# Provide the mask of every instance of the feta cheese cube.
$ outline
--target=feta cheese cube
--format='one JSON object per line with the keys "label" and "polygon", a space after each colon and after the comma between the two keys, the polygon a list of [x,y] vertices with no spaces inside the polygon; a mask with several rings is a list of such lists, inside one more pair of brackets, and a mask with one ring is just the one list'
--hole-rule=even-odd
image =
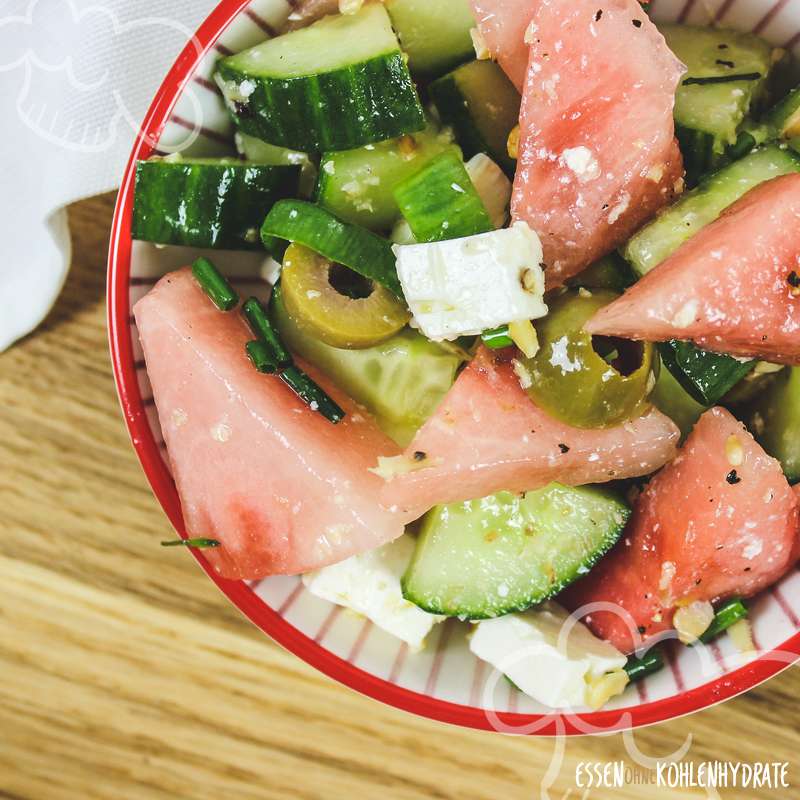
{"label": "feta cheese cube", "polygon": [[[605,679],[608,674],[623,671],[627,658],[610,644],[594,636],[582,622],[574,622],[569,634],[559,641],[570,614],[553,602],[548,602],[523,613],[512,614],[478,623],[470,640],[470,649],[476,656],[489,663],[512,680],[521,690],[546,706],[554,708],[572,708],[593,704],[593,687]],[[618,682],[620,692],[627,683],[626,679]]]}
{"label": "feta cheese cube", "polygon": [[377,549],[354,556],[341,562],[304,575],[302,579],[305,586],[311,593],[323,599],[348,608],[368,618],[378,627],[407,643],[413,651],[423,648],[425,638],[435,624],[445,618],[429,614],[403,598],[400,581],[414,553],[415,541],[411,536],[405,535]]}
{"label": "feta cheese cube", "polygon": [[406,300],[413,316],[412,323],[433,341],[452,340],[464,335],[473,335],[515,321],[537,319],[547,314],[547,306],[543,303],[544,285],[541,242],[525,222],[518,222],[510,228],[458,239],[423,244],[395,245],[398,274]]}

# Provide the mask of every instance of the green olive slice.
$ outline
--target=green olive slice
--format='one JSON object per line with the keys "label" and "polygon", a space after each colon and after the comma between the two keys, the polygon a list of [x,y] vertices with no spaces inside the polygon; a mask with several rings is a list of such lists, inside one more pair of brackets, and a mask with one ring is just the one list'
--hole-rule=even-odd
{"label": "green olive slice", "polygon": [[286,310],[302,331],[330,346],[349,349],[361,349],[373,346],[389,338],[401,330],[409,321],[410,315],[406,307],[387,289],[359,275],[346,267],[332,262],[301,245],[291,243],[284,256],[281,277],[282,295]]}
{"label": "green olive slice", "polygon": [[641,413],[646,405],[646,399],[655,384],[655,350],[652,344],[611,337],[593,336],[583,331],[583,326],[598,310],[618,297],[617,293],[607,290],[589,291],[583,289],[566,291],[548,303],[550,310],[546,317],[536,323],[540,348],[533,358],[519,358],[524,387],[534,402],[556,418],[573,426],[584,428],[601,428],[614,426]]}

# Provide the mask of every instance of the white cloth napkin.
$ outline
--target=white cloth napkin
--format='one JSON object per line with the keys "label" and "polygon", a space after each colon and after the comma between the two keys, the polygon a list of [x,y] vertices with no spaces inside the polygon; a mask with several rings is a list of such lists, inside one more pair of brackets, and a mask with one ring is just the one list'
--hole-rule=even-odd
{"label": "white cloth napkin", "polygon": [[54,304],[66,276],[71,256],[65,205],[117,187],[140,121],[168,69],[216,0],[171,0],[167,3],[152,0],[0,0],[0,214],[0,238],[3,257],[0,261],[0,352],[36,327]]}

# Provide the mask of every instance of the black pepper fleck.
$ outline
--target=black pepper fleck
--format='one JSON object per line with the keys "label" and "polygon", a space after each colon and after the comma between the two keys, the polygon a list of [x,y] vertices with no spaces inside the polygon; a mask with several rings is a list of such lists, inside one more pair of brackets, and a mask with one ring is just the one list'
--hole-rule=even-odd
{"label": "black pepper fleck", "polygon": [[559,443],[558,447],[564,455],[570,451],[570,447],[563,443]]}
{"label": "black pepper fleck", "polygon": [[800,288],[800,275],[794,270],[792,270],[787,277],[787,281],[791,287],[796,288]]}
{"label": "black pepper fleck", "polygon": [[718,49],[723,50],[724,50],[728,49],[728,45],[724,43],[722,43],[718,45]]}
{"label": "black pepper fleck", "polygon": [[633,19],[632,22],[633,26],[637,28],[641,28],[643,23],[642,20],[638,19]]}
{"label": "black pepper fleck", "polygon": [[598,10],[597,11],[594,18],[596,20],[594,21],[599,21],[601,19],[602,15],[602,9]]}
{"label": "black pepper fleck", "polygon": [[645,633],[647,629],[646,626],[641,625],[637,627],[637,629],[640,634],[644,634]]}
{"label": "black pepper fleck", "polygon": [[419,462],[425,460],[427,456],[425,452],[421,451],[416,451],[413,456],[414,460]]}
{"label": "black pepper fleck", "polygon": [[727,475],[725,480],[731,485],[735,485],[741,482],[742,479],[739,477],[736,469],[732,469]]}

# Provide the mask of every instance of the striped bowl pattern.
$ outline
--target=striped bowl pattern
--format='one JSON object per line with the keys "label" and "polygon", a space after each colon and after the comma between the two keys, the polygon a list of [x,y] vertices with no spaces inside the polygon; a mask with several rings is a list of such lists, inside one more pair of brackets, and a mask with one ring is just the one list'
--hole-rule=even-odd
{"label": "striped bowl pattern", "polygon": [[[634,727],[686,714],[742,692],[784,668],[800,654],[800,575],[796,570],[752,604],[754,639],[761,654],[758,659],[744,660],[726,636],[702,653],[686,647],[667,647],[669,668],[632,687],[601,712],[561,713],[543,707],[498,678],[498,673],[472,656],[465,638],[466,625],[452,621],[436,627],[423,653],[413,653],[367,621],[310,595],[297,577],[273,577],[255,583],[225,581],[215,575],[199,551],[194,556],[228,597],[258,626],[291,651],[330,676],[370,696],[415,713],[464,726],[542,735],[585,733]],[[108,301],[111,348],[120,399],[133,442],[152,487],[177,530],[184,534],[179,503],[166,458],[163,442],[131,307],[165,272],[188,263],[202,251],[179,248],[159,248],[129,239],[134,159],[180,150],[197,156],[231,152],[232,128],[211,75],[215,60],[275,35],[292,9],[287,0],[223,0],[197,32],[168,74],[146,117],[121,186],[113,227],[109,263]],[[755,31],[784,48],[800,50],[800,0],[651,0],[656,19],[720,25]],[[258,254],[216,252],[216,256],[240,290],[267,296],[269,289],[267,278],[276,265]]]}

